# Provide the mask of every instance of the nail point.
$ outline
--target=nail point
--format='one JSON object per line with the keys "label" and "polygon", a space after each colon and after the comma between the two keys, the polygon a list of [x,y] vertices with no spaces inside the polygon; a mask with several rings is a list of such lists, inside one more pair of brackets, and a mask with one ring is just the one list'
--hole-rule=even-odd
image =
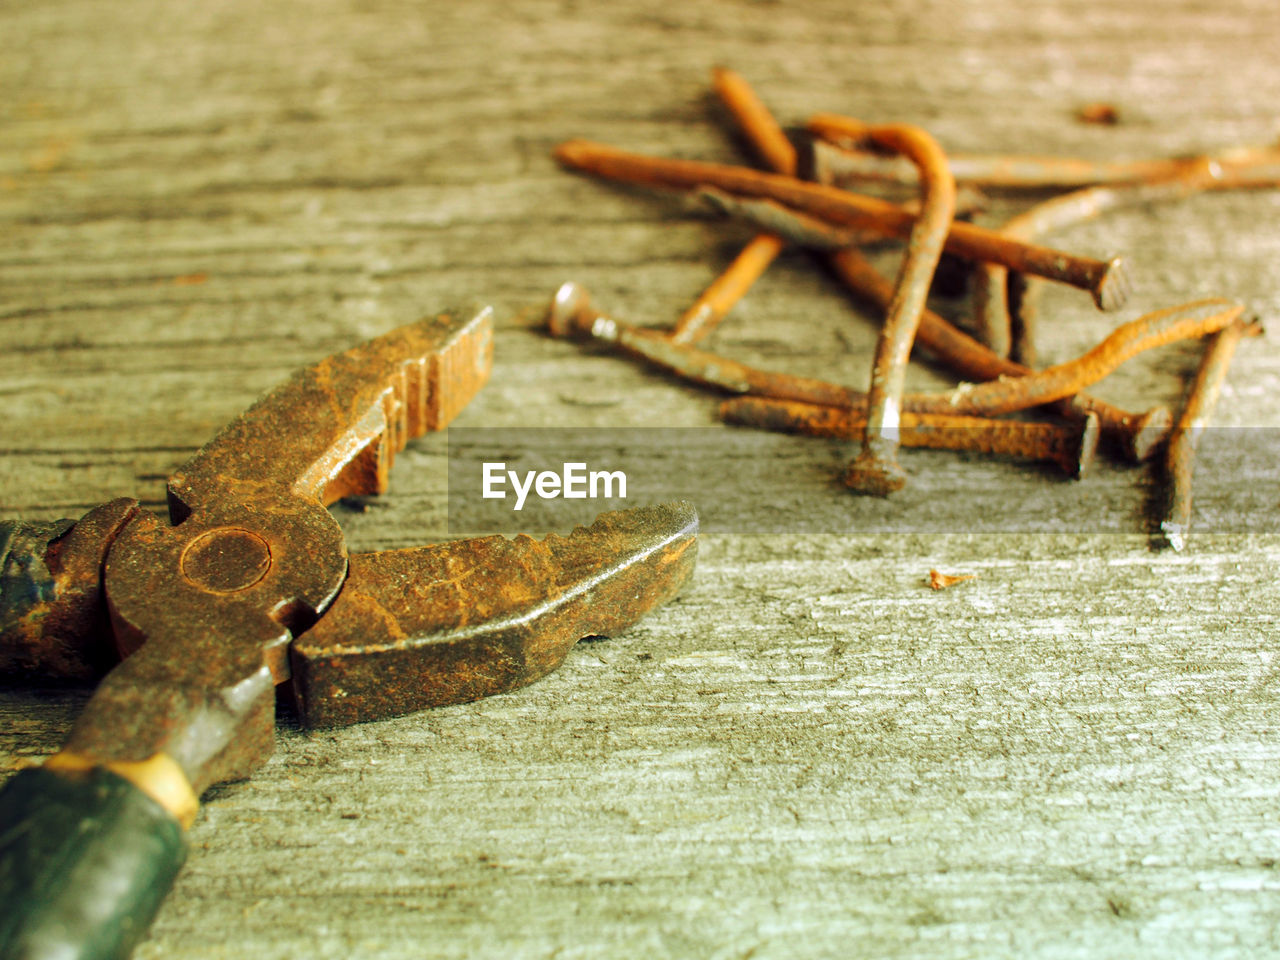
{"label": "nail point", "polygon": [[553,155],[561,163],[571,167],[580,168],[585,164],[590,151],[590,146],[587,140],[574,139],[560,143],[554,148]]}
{"label": "nail point", "polygon": [[1176,552],[1181,552],[1185,545],[1185,539],[1186,529],[1185,525],[1173,521],[1165,520],[1160,523],[1160,532],[1166,544]]}

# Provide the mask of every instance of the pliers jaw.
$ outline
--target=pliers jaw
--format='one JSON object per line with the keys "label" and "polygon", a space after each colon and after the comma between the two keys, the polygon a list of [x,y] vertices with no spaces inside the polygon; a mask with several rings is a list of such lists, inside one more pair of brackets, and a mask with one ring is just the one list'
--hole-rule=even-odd
{"label": "pliers jaw", "polygon": [[605,513],[589,527],[541,540],[495,536],[411,549],[352,556],[349,576],[338,599],[321,619],[292,643],[293,680],[302,719],[310,726],[334,726],[483,698],[531,683],[558,667],[576,641],[588,634],[610,634],[630,626],[648,610],[672,598],[691,574],[696,557],[697,513],[684,502]]}

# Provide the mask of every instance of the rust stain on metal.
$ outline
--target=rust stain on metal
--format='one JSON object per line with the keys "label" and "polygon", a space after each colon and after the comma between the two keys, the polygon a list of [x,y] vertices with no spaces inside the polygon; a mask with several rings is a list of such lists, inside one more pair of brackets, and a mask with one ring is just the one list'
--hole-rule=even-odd
{"label": "rust stain on metal", "polygon": [[292,645],[293,676],[302,715],[309,725],[332,726],[481,698],[532,682],[555,669],[580,637],[593,633],[608,634],[631,625],[646,611],[672,598],[693,569],[696,551],[697,515],[688,503],[612,512],[565,537],[507,539],[497,536],[384,553],[355,555],[343,593],[320,621]]}
{"label": "rust stain on metal", "polygon": [[[174,760],[197,795],[213,783],[245,777],[270,754],[274,742],[275,685],[292,680],[308,723],[347,723],[500,692],[544,676],[582,635],[618,630],[676,593],[693,568],[698,517],[686,503],[605,514],[590,528],[547,540],[489,538],[349,558],[341,530],[325,506],[342,497],[383,492],[394,456],[415,436],[445,427],[488,379],[492,355],[492,318],[487,310],[443,315],[403,328],[305,368],[234,421],[169,478],[169,522],[138,510],[134,500],[106,504],[71,526],[43,531],[17,553],[40,564],[33,577],[5,579],[9,609],[1,663],[77,676],[100,671],[101,647],[124,659],[106,675],[74,726],[63,753],[103,766],[138,763],[162,754]],[[10,582],[38,585],[35,597],[9,590]]]}
{"label": "rust stain on metal", "polygon": [[100,505],[77,522],[69,519],[46,524],[0,522],[0,567],[3,585],[0,589],[0,674],[49,677],[79,681],[98,680],[120,657],[110,637],[102,601],[101,576],[103,562],[119,530],[138,512],[137,500],[122,498]]}
{"label": "rust stain on metal", "polygon": [[735,71],[720,67],[712,70],[712,84],[721,101],[733,116],[739,127],[768,168],[780,174],[791,176],[796,173],[798,162],[797,151],[767,107],[743,77]]}
{"label": "rust stain on metal", "polygon": [[681,316],[669,336],[673,343],[695,343],[703,339],[713,331],[732,307],[738,302],[781,252],[784,246],[783,240],[774,234],[763,233],[758,235],[743,248],[721,275],[717,277],[688,309]]}
{"label": "rust stain on metal", "polygon": [[288,644],[316,622],[341,589],[348,567],[343,533],[325,506],[342,496],[383,492],[394,456],[414,436],[446,424],[487,379],[491,354],[491,316],[484,312],[442,315],[401,329],[308,367],[249,408],[177,471],[168,482],[169,521],[138,513],[120,532],[105,560],[104,586],[113,633],[126,658],[102,682],[72,730],[66,749],[104,761],[141,761],[162,752],[177,761],[198,794],[213,783],[246,776],[270,754],[274,739],[274,687],[289,678]]}

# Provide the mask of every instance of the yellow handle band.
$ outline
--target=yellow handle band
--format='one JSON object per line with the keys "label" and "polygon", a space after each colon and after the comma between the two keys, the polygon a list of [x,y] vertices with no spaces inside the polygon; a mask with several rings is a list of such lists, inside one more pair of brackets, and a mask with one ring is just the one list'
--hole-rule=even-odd
{"label": "yellow handle band", "polygon": [[194,822],[199,806],[198,798],[185,774],[177,762],[162,752],[142,761],[102,761],[86,755],[63,750],[49,757],[44,763],[45,767],[56,772],[82,772],[101,767],[127,780],[154,800],[177,820],[185,831]]}

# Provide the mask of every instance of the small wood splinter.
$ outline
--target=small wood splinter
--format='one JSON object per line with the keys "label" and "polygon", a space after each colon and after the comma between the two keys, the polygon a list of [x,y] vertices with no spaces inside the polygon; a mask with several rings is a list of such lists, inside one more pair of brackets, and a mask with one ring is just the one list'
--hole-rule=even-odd
{"label": "small wood splinter", "polygon": [[977,574],[959,574],[953,575],[943,573],[933,568],[929,575],[929,584],[932,589],[937,590],[947,589],[961,583],[977,579]]}

